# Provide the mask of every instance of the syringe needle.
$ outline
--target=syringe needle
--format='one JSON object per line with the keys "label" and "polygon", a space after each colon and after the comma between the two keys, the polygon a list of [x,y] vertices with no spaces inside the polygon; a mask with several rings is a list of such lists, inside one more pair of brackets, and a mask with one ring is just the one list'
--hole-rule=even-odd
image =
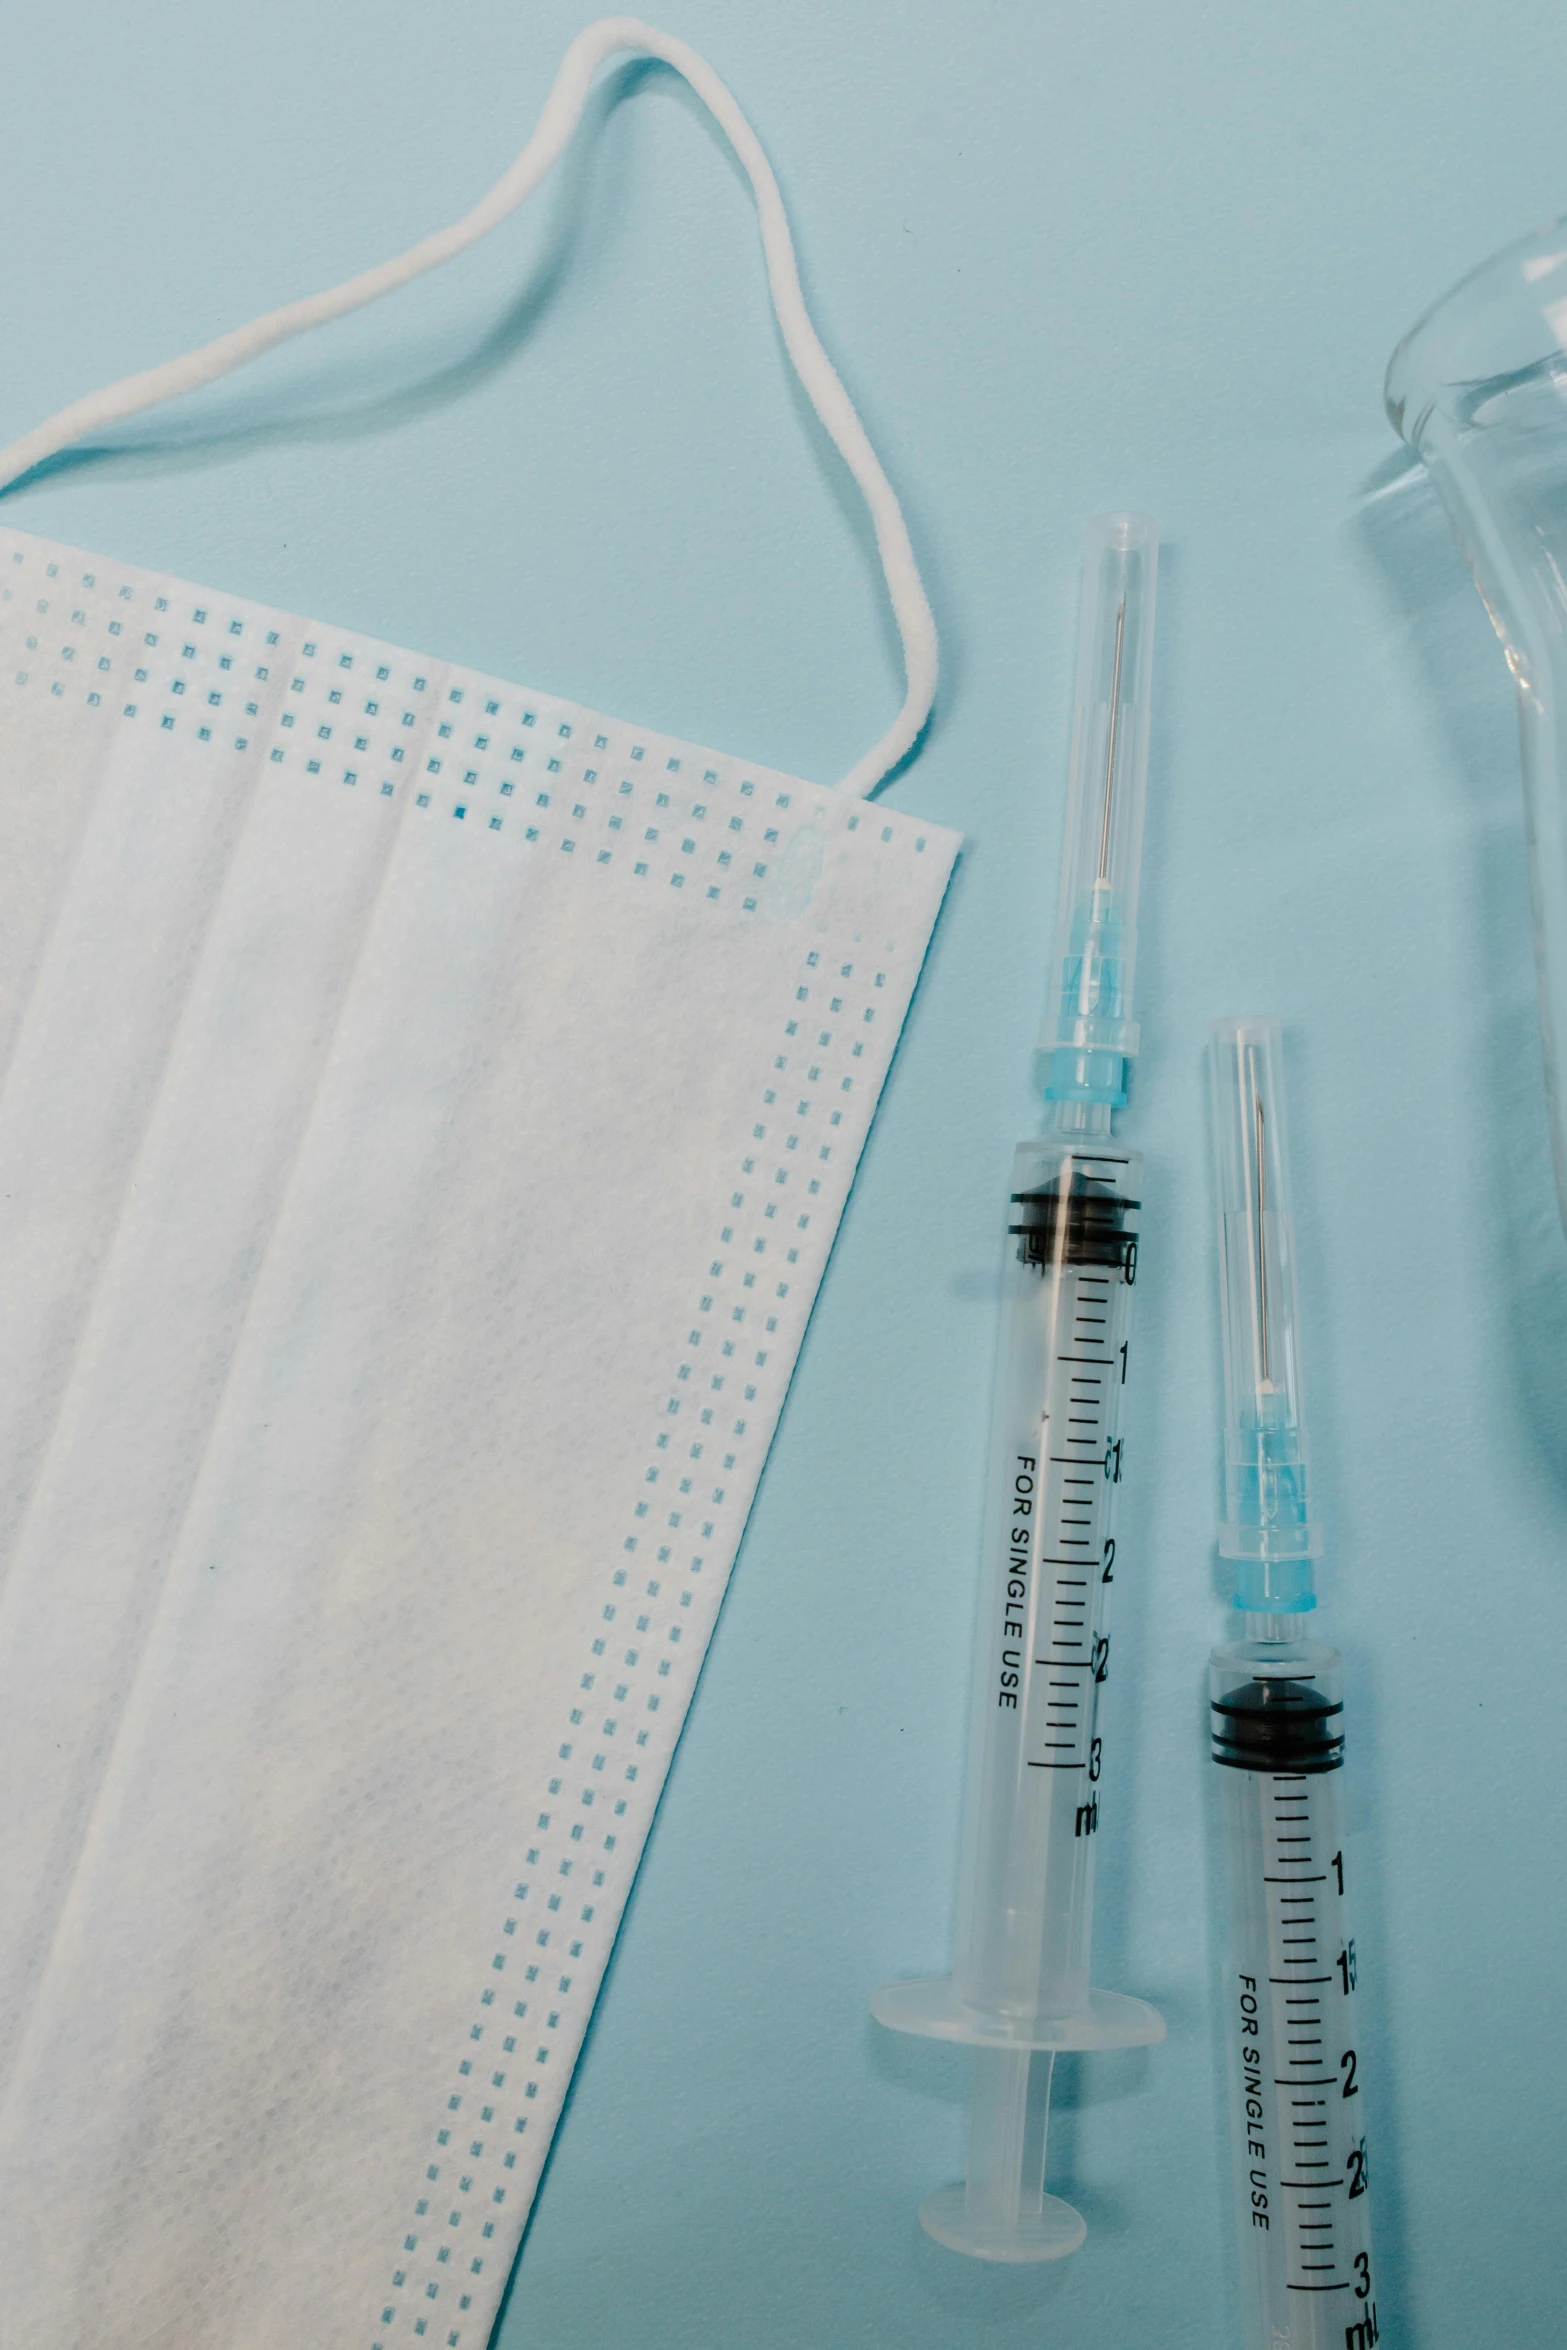
{"label": "syringe needle", "polygon": [[1120,687],[1126,608],[1126,599],[1123,593],[1117,612],[1113,659],[1103,809],[1097,873],[1097,881],[1102,884],[1108,879],[1110,836],[1120,695]]}
{"label": "syringe needle", "polygon": [[1265,1226],[1266,1200],[1265,1148],[1266,1144],[1263,1098],[1257,1079],[1254,1053],[1248,1050],[1248,1077],[1253,1103],[1254,1125],[1256,1254],[1259,1319],[1259,1365],[1261,1385],[1271,1389]]}

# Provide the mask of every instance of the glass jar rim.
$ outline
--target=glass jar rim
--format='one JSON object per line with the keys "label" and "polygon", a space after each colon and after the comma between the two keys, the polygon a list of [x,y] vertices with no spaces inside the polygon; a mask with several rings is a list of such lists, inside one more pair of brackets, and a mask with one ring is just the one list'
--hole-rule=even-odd
{"label": "glass jar rim", "polygon": [[1497,251],[1464,276],[1425,311],[1393,350],[1384,381],[1384,401],[1394,429],[1418,451],[1427,422],[1435,411],[1450,415],[1476,386],[1525,369],[1553,354],[1567,354],[1567,218],[1566,214]]}

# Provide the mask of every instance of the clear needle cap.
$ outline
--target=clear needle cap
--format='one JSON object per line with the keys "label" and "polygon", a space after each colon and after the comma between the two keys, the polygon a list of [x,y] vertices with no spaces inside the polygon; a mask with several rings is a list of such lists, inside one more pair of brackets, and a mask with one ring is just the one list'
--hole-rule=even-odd
{"label": "clear needle cap", "polygon": [[1041,1045],[1051,1058],[1046,1097],[1057,1105],[1097,1106],[1104,1115],[1088,1124],[1107,1127],[1109,1111],[1125,1103],[1127,1063],[1138,1047],[1131,1011],[1137,901],[1148,749],[1158,529],[1146,515],[1119,513],[1095,518],[1088,526],[1083,569],[1072,755],[1055,963],[1058,985],[1055,1007],[1042,1028]]}
{"label": "clear needle cap", "polygon": [[1278,1021],[1252,1018],[1215,1022],[1210,1047],[1212,1129],[1220,1230],[1220,1265],[1225,1383],[1225,1516],[1219,1538],[1220,1553],[1237,1561],[1236,1605],[1249,1610],[1290,1614],[1315,1606],[1311,1560],[1321,1552],[1319,1531],[1309,1518],[1307,1446],[1300,1385],[1295,1248],[1284,1093],[1282,1030]]}

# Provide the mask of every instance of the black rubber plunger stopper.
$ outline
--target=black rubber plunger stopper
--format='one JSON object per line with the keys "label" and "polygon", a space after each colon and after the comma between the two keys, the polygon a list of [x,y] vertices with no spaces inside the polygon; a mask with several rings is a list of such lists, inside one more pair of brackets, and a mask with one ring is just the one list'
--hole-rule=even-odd
{"label": "black rubber plunger stopper", "polygon": [[1107,1184],[1073,1167],[1063,1188],[1058,1179],[1035,1191],[1012,1195],[1012,1204],[1021,1214],[1007,1229],[1018,1239],[1020,1261],[1042,1267],[1055,1263],[1104,1266],[1121,1270],[1129,1283],[1135,1276],[1137,1234],[1125,1229],[1127,1217],[1136,1213],[1140,1203],[1120,1196]]}
{"label": "black rubber plunger stopper", "polygon": [[1274,1773],[1311,1774],[1335,1770],[1343,1764],[1344,1738],[1337,1724],[1343,1705],[1327,1700],[1311,1681],[1274,1678],[1247,1682],[1212,1704],[1213,1759],[1230,1767]]}

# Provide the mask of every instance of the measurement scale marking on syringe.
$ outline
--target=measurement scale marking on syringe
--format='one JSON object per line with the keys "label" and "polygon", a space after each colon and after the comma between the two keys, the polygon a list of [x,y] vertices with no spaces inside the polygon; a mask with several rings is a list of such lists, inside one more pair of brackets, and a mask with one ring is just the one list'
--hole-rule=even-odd
{"label": "measurement scale marking on syringe", "polygon": [[1040,1469],[1033,1590],[1032,1693],[1028,1707],[1022,1760],[1033,1770],[1097,1775],[1095,1686],[1104,1679],[1108,1645],[1099,1632],[1105,1511],[1120,1465],[1113,1448],[1114,1402],[1124,1364],[1111,1339],[1123,1313],[1122,1281],[1104,1272],[1064,1265],[1057,1328],[1070,1344],[1051,1350],[1052,1375],[1066,1389],[1042,1413],[1037,1432]]}
{"label": "measurement scale marking on syringe", "polygon": [[[1313,1809],[1314,1786],[1299,1774],[1278,1774],[1260,1788],[1267,1854],[1274,1866],[1263,1873],[1274,1964],[1290,1971],[1269,1973],[1275,2007],[1277,2042],[1287,2050],[1284,2075],[1274,2075],[1274,2085],[1291,2093],[1277,2104],[1281,2142],[1287,2150],[1278,2181],[1287,2216],[1284,2287],[1290,2294],[1358,2291],[1340,2243],[1354,2244],[1353,2224],[1339,2199],[1350,2181],[1335,2169],[1331,2148],[1334,2102],[1313,2092],[1342,2087],[1337,2073],[1318,2074],[1311,2068],[1326,2061],[1330,2032],[1323,1988],[1334,1981],[1332,1973],[1303,1971],[1319,1964],[1322,1887],[1330,1871],[1312,1871],[1325,1824]],[[1299,1848],[1298,1859],[1283,1847]]]}

